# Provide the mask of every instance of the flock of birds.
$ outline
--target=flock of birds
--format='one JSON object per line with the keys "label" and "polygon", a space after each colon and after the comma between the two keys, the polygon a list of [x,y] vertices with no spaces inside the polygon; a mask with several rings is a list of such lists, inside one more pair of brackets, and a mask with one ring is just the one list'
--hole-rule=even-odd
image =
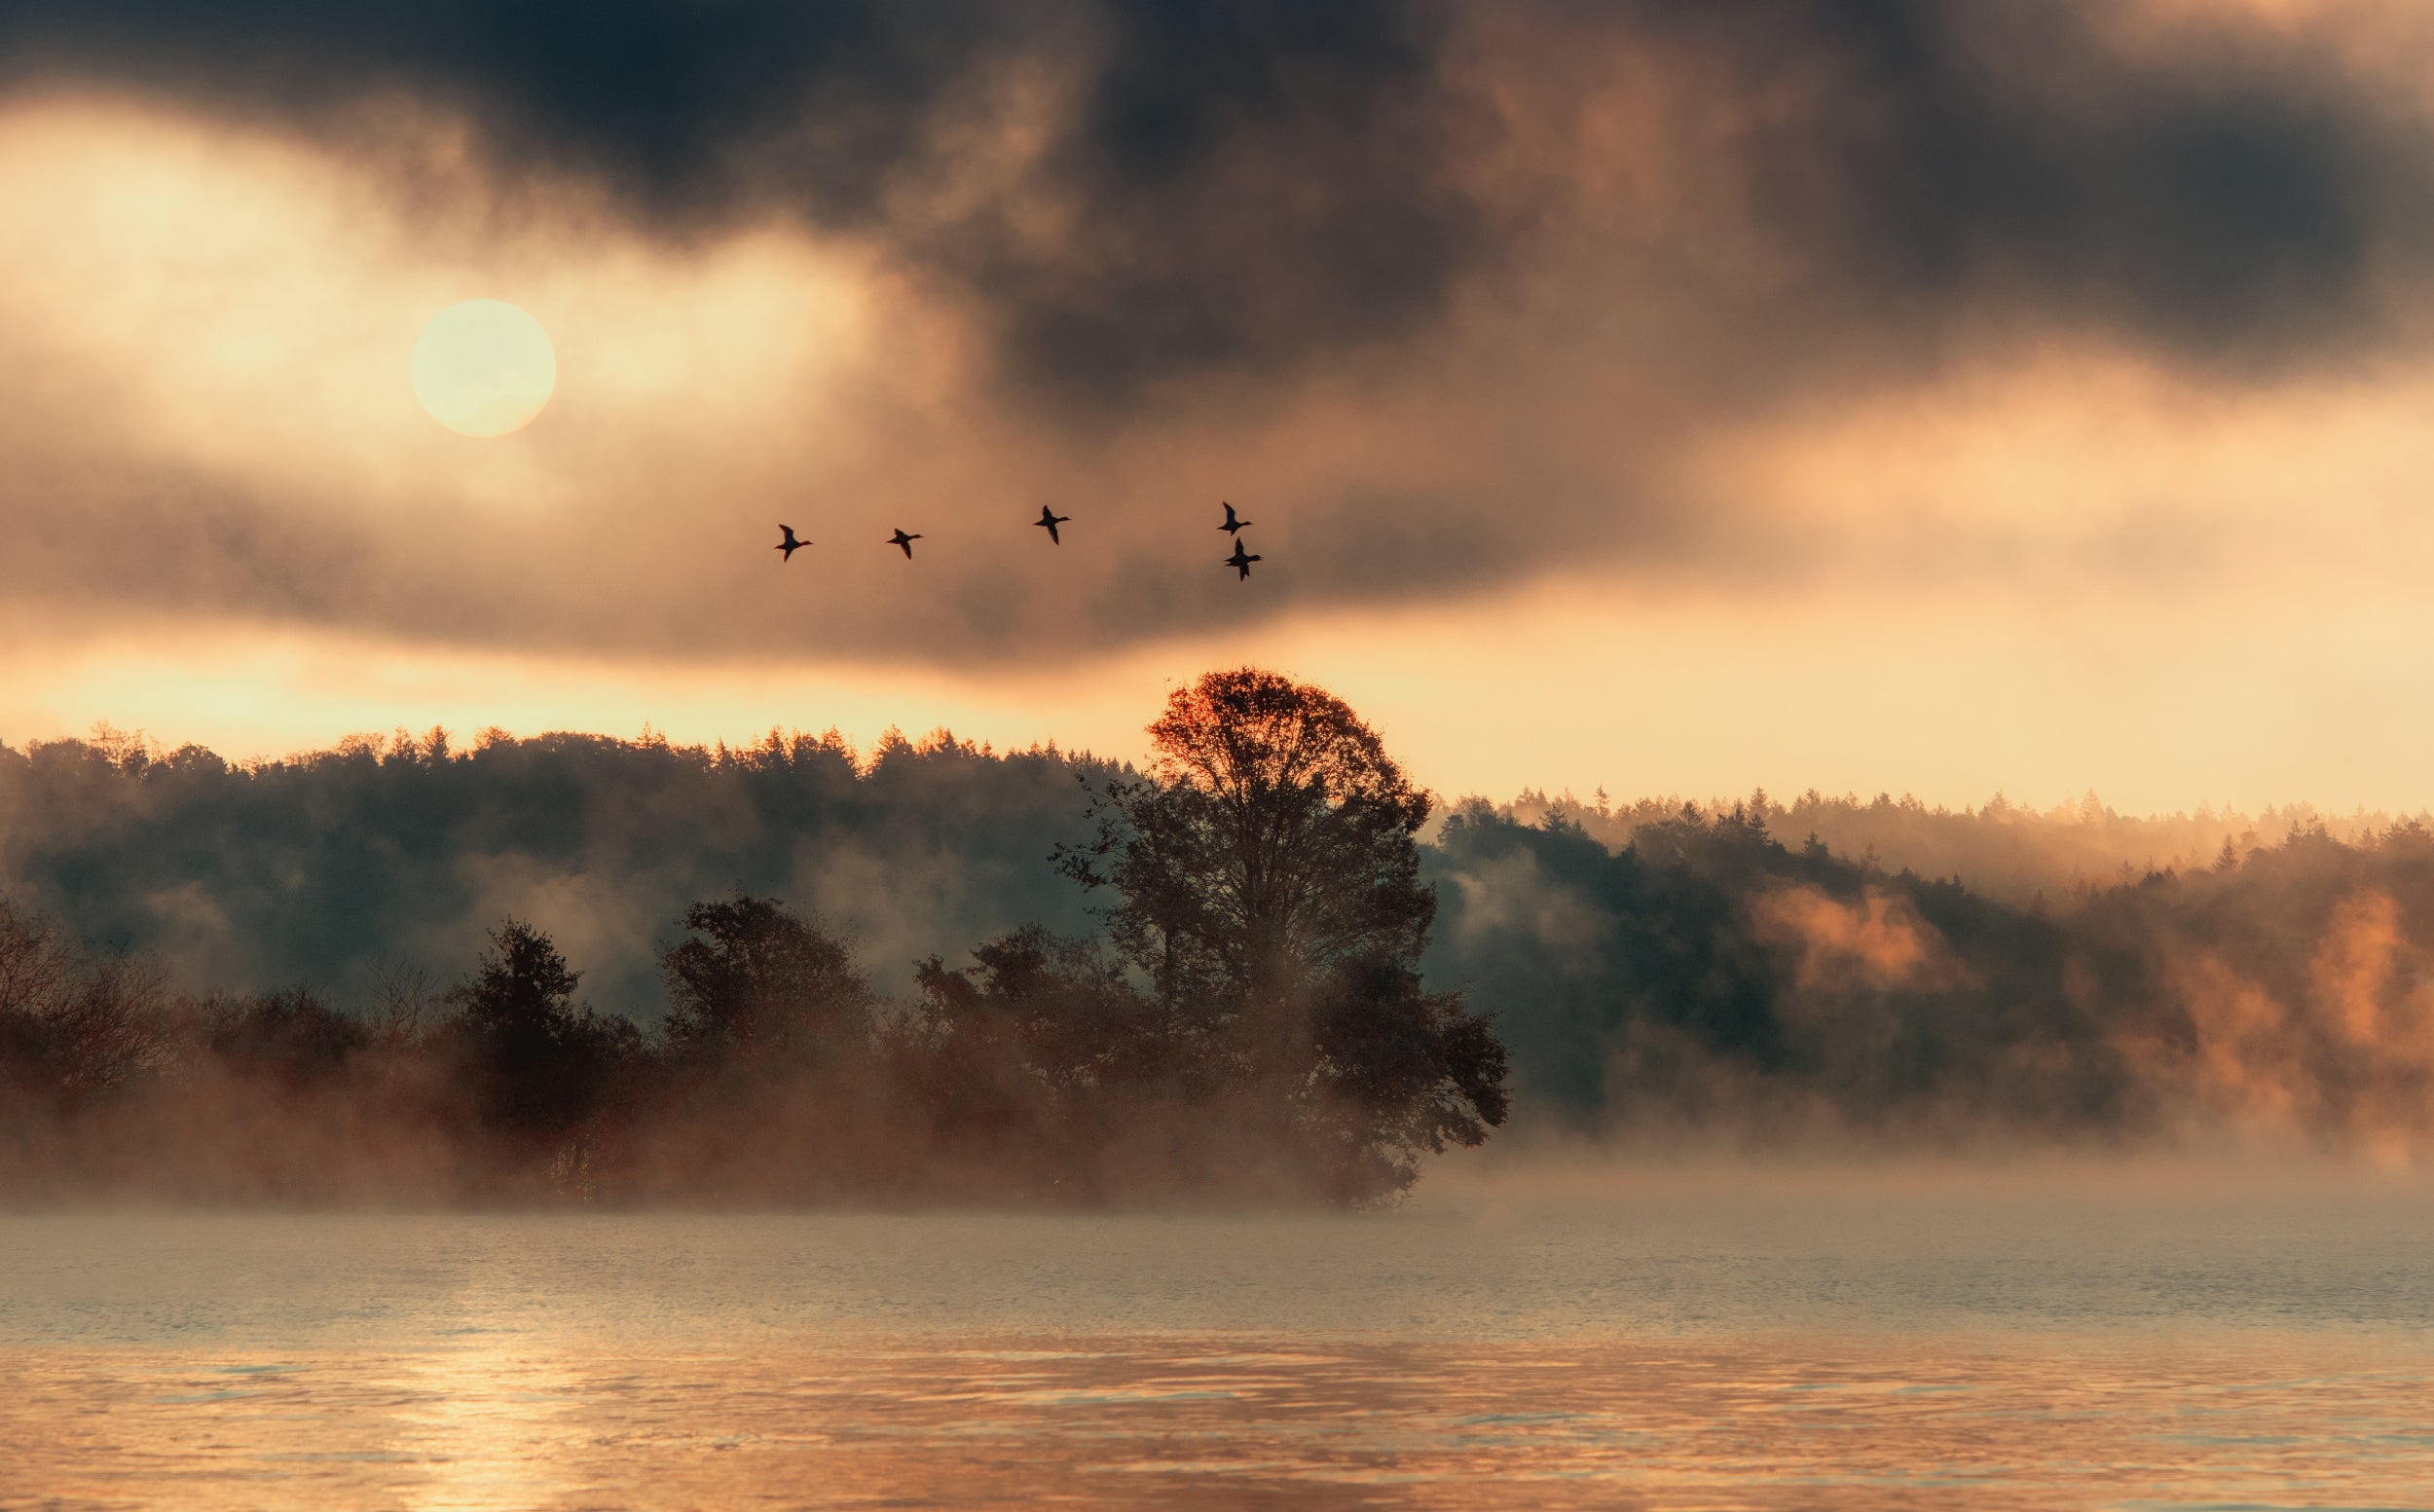
{"label": "flock of birds", "polygon": [[[1264,560],[1260,555],[1248,553],[1238,533],[1254,522],[1239,518],[1231,503],[1220,501],[1226,518],[1218,528],[1233,537],[1233,553],[1219,564],[1236,569],[1239,580],[1246,580],[1250,573],[1250,564]],[[773,548],[782,552],[782,561],[790,562],[794,551],[816,544],[810,540],[798,538],[791,526],[781,523],[782,540]],[[1050,506],[1042,505],[1040,519],[1033,524],[1048,531],[1052,544],[1062,545],[1058,528],[1073,517],[1054,514]],[[925,537],[919,533],[907,534],[899,527],[886,541],[901,549],[907,560],[912,558],[912,542]]]}

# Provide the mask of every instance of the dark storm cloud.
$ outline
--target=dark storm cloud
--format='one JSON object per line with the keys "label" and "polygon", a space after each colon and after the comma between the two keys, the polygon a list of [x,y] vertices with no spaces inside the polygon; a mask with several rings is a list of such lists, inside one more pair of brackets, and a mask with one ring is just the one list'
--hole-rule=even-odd
{"label": "dark storm cloud", "polygon": [[[2434,133],[2421,101],[2361,71],[2353,33],[2061,0],[1632,0],[1463,8],[1408,0],[921,0],[911,4],[519,0],[392,5],[0,0],[0,79],[18,90],[131,90],[231,120],[283,126],[415,192],[403,100],[470,124],[477,170],[429,178],[446,195],[572,182],[608,191],[631,227],[570,220],[565,241],[630,229],[682,249],[790,220],[877,252],[869,307],[971,328],[988,360],[853,426],[887,462],[855,477],[738,475],[672,441],[632,469],[596,442],[632,420],[569,393],[547,464],[607,530],[584,558],[541,583],[506,565],[559,523],[482,522],[483,552],[384,508],[329,523],[321,484],[199,461],[182,441],[118,434],[115,400],[15,426],[0,507],[45,549],[0,570],[33,590],[480,641],[655,651],[756,650],[810,630],[829,654],[981,660],[1060,632],[1092,648],[1234,624],[1282,606],[1428,602],[1625,553],[1645,572],[1738,580],[1810,555],[1758,498],[1690,498],[1674,464],[1727,426],[1914,386],[2051,336],[2121,345],[2209,385],[2236,386],[2421,344]],[[668,499],[675,480],[733,498],[738,518],[794,509],[805,493],[871,500],[855,536],[926,520],[923,600],[873,578],[803,608],[734,591],[739,553]],[[1054,573],[973,551],[1011,492],[1084,520]],[[1254,590],[1218,572],[1199,511],[1226,495],[1254,505],[1267,563]],[[174,564],[132,588],[101,545],[121,529],[175,545]],[[0,387],[54,386],[38,361],[10,361]]]}
{"label": "dark storm cloud", "polygon": [[[117,77],[200,98],[216,108],[326,123],[372,93],[396,92],[469,113],[506,163],[596,174],[663,231],[701,232],[777,206],[827,227],[892,231],[903,254],[977,294],[1016,378],[1088,400],[1164,375],[1289,362],[1315,350],[1402,332],[1426,319],[1484,244],[1475,206],[1438,182],[1461,113],[1436,70],[1440,26],[1423,9],[1387,0],[1267,0],[1263,3],[885,4],[743,0],[708,7],[649,0],[577,5],[559,0],[340,6],[260,1],[205,6],[100,0],[91,6],[0,5],[0,35],[14,78]],[[889,189],[932,166],[932,129],[1043,48],[1042,70],[1082,69],[1077,94],[1039,162],[946,227],[889,223]],[[1029,242],[1014,223],[1048,207],[1075,228],[1046,247]]]}
{"label": "dark storm cloud", "polygon": [[1092,388],[1243,362],[1264,366],[1304,352],[1396,334],[1438,311],[1457,278],[1491,249],[1487,212],[1447,180],[1472,113],[1440,77],[1432,51],[1440,29],[1421,8],[1379,0],[1331,5],[1197,3],[1127,5],[1110,17],[1116,41],[1053,169],[1080,197],[1086,223],[1105,226],[1104,236],[1085,232],[1069,257],[1042,263],[989,254],[977,269],[992,292],[1008,297],[1014,347],[1037,375]]}
{"label": "dark storm cloud", "polygon": [[141,0],[101,0],[87,6],[10,5],[0,11],[15,77],[21,81],[60,76],[125,79],[198,97],[228,110],[312,118],[356,105],[367,92],[400,91],[473,111],[503,151],[604,173],[666,217],[701,212],[736,193],[740,154],[758,148],[800,109],[823,112],[839,133],[812,190],[849,206],[867,202],[872,188],[845,171],[862,161],[883,167],[906,148],[879,130],[880,116],[855,107],[857,93],[894,98],[889,114],[904,130],[929,107],[943,76],[912,55],[916,26],[883,24],[879,6],[751,4],[706,8],[681,4],[449,3],[335,6],[264,0],[200,7]]}
{"label": "dark storm cloud", "polygon": [[2398,117],[2315,45],[2244,32],[2232,23],[2179,27],[2156,49],[2125,50],[2102,29],[2132,11],[2003,0],[1963,6],[1921,0],[1750,0],[1724,5],[1649,0],[1642,35],[1720,62],[1730,92],[1754,102],[1789,86],[1812,91],[1802,109],[1754,118],[1740,149],[1757,226],[1804,262],[1806,290],[1913,321],[1993,302],[2046,320],[2096,322],[2196,359],[2267,360],[2356,340],[2375,319],[2377,255],[2424,248],[2427,122]]}
{"label": "dark storm cloud", "polygon": [[[779,204],[818,223],[893,233],[904,254],[975,293],[1025,383],[1105,401],[1160,377],[1277,366],[1426,328],[1466,276],[1512,261],[1553,206],[1467,171],[1498,136],[1459,15],[1413,0],[1039,0],[1023,5],[524,0],[340,6],[263,0],[199,6],[151,0],[0,4],[0,35],[14,79],[104,78],[166,89],[225,109],[321,122],[368,94],[391,91],[469,113],[505,161],[598,175],[664,229],[701,229]],[[2216,25],[2152,56],[2112,45],[2089,8],[2008,0],[1963,6],[1920,0],[1640,0],[1620,7],[1535,7],[1516,30],[1574,55],[1655,55],[1749,114],[1722,161],[1693,166],[1745,187],[1755,230],[1802,264],[1801,293],[1866,319],[1931,323],[1989,294],[2130,330],[2198,356],[2265,353],[2355,336],[2374,316],[2367,277],[2378,247],[2421,241],[2424,122],[2390,120],[2326,57]],[[1075,80],[1044,151],[944,225],[903,224],[888,189],[935,166],[933,125],[988,87],[993,68],[1036,55]],[[1575,71],[1513,82],[1525,94],[1581,87]],[[1045,240],[1015,227],[1046,206],[1061,229]],[[1594,181],[1596,162],[1560,166]]]}

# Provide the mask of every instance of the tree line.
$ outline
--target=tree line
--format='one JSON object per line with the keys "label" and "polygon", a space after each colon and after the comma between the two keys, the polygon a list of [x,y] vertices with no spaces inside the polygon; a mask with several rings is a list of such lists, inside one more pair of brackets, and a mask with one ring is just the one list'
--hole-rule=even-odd
{"label": "tree line", "polygon": [[1052,748],[996,752],[941,730],[914,741],[893,733],[859,751],[838,735],[774,731],[752,745],[702,747],[565,732],[519,738],[492,729],[462,741],[440,729],[357,739],[275,760],[232,762],[199,746],[166,750],[125,731],[0,750],[0,889],[105,949],[140,951],[189,993],[304,986],[348,1005],[372,1002],[401,974],[454,979],[504,915],[544,919],[585,971],[586,992],[603,1011],[648,1019],[661,1010],[657,935],[693,901],[738,891],[785,898],[852,936],[875,980],[890,992],[909,987],[909,963],[1034,921],[1064,935],[1090,931],[1089,900],[1042,865],[1043,856],[1088,832],[1076,787],[1119,774],[1116,764]]}
{"label": "tree line", "polygon": [[[2085,809],[2075,820],[1762,802],[1516,812],[1470,799],[1435,816],[1348,712],[1314,703],[1284,722],[1243,690],[1227,705],[1170,710],[1146,771],[1046,751],[995,756],[944,737],[855,755],[830,738],[713,752],[581,737],[390,742],[241,770],[200,755],[73,745],[0,756],[0,846],[30,886],[0,949],[0,1113],[13,1181],[130,1183],[185,1163],[212,1190],[450,1194],[541,1190],[828,1197],[1021,1193],[1042,1200],[1267,1191],[1371,1200],[1408,1177],[1439,1129],[1501,1111],[1500,1054],[1521,1115],[1618,1143],[2144,1148],[2226,1139],[2418,1160],[2434,1140],[2434,839],[2414,821],[2187,835],[2200,857],[2050,889],[1990,886],[1898,861],[1899,826],[1994,866],[2004,833],[2156,837]],[[504,951],[500,916],[525,919],[576,979],[546,1035],[468,1027],[467,966]],[[772,908],[809,932],[786,950],[819,1013],[719,1014],[712,985],[775,950]],[[572,1079],[515,1115],[489,1055]],[[1342,763],[1260,769],[1239,760],[1317,733]],[[116,949],[144,917],[192,923],[191,948]],[[1801,830],[1865,819],[1887,854]],[[1236,786],[1271,795],[1248,810],[1225,805]]]}
{"label": "tree line", "polygon": [[2219,849],[2204,866],[2152,868],[2061,898],[2005,902],[1964,884],[1835,852],[1813,834],[1787,844],[1753,804],[1645,820],[1619,848],[1557,815],[1527,825],[1478,802],[1457,806],[1437,835],[1432,869],[1453,905],[1428,960],[1436,977],[1465,982],[1512,1050],[1516,1086],[1537,1116],[1636,1147],[1700,1141],[1777,1151],[1855,1143],[1878,1150],[2265,1148],[2414,1162],[2434,1156],[2434,834],[2411,820],[2344,840],[2318,824]]}
{"label": "tree line", "polygon": [[584,1003],[581,973],[545,930],[521,918],[498,923],[471,972],[447,988],[392,979],[377,1014],[348,1014],[307,991],[230,996],[178,992],[138,957],[91,954],[30,910],[0,905],[0,1175],[22,1200],[103,1192],[272,1200],[1127,1201],[1210,1199],[1376,1204],[1408,1190],[1427,1154],[1482,1142],[1508,1114],[1505,1051],[1487,1019],[1421,978],[1435,898],[1420,879],[1416,836],[1431,806],[1348,708],[1321,690],[1247,668],[1209,676],[1171,698],[1145,772],[1092,783],[1091,826],[1056,856],[1059,869],[1108,901],[1096,937],[1023,925],[989,938],[960,963],[927,957],[904,994],[876,991],[846,941],[814,913],[746,891],[691,904],[656,961],[668,1011],[653,1033]]}

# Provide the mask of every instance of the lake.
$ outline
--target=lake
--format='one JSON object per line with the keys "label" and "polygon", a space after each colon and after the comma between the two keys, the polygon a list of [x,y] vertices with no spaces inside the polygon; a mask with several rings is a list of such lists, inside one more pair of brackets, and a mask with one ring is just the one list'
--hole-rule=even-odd
{"label": "lake", "polygon": [[0,1217],[0,1505],[77,1508],[904,1506],[2393,1508],[2434,1508],[2434,1202],[2422,1181],[2324,1174],[1723,1171],[1523,1173],[1483,1167],[1428,1184],[1406,1210],[1365,1216],[864,1214],[71,1214]]}

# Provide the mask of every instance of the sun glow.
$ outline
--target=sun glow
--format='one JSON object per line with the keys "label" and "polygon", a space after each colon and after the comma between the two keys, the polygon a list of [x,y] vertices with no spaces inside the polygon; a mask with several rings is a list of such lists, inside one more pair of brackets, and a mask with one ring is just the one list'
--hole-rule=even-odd
{"label": "sun glow", "polygon": [[461,302],[432,316],[416,343],[411,361],[411,385],[422,407],[442,426],[465,436],[493,437],[518,430],[533,421],[547,403],[555,387],[556,364],[553,346],[541,324],[515,305],[486,299]]}

